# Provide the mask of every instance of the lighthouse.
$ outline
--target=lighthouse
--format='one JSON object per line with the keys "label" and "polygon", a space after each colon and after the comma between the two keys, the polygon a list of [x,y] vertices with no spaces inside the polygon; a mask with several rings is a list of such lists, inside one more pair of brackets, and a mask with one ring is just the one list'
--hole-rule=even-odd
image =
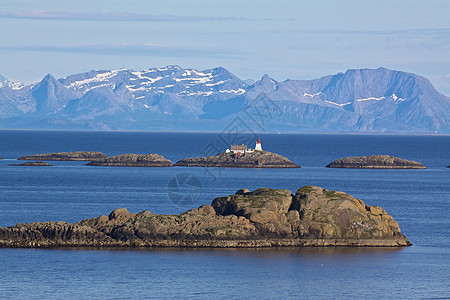
{"label": "lighthouse", "polygon": [[256,144],[255,147],[255,151],[262,151],[262,148],[260,138],[257,138]]}

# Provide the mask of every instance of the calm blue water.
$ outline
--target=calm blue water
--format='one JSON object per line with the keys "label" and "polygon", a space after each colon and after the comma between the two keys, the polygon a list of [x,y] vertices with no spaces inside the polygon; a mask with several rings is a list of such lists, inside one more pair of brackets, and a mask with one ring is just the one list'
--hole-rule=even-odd
{"label": "calm blue water", "polygon": [[[7,159],[0,160],[0,226],[9,226],[17,223],[50,220],[75,221],[105,214],[119,207],[126,207],[132,212],[150,210],[155,213],[174,214],[211,202],[214,197],[231,194],[241,188],[255,189],[261,187],[286,188],[294,191],[304,185],[317,185],[329,189],[345,191],[369,204],[382,206],[398,221],[403,232],[415,246],[402,249],[331,249],[195,250],[156,249],[152,250],[96,250],[76,249],[66,250],[0,249],[0,299],[85,298],[160,298],[176,297],[209,298],[342,298],[435,298],[450,297],[450,169],[445,168],[450,162],[450,137],[440,136],[284,135],[261,134],[263,149],[284,155],[304,168],[300,169],[211,169],[208,174],[203,168],[134,168],[88,167],[82,162],[51,162],[55,167],[9,167],[19,156],[48,152],[84,150],[101,151],[108,155],[127,153],[158,153],[175,162],[184,157],[197,156],[226,148],[225,142],[232,141],[232,137],[215,134],[89,132],[56,132],[0,131],[0,156]],[[325,165],[338,158],[371,154],[387,154],[423,162],[429,168],[425,170],[364,170],[326,169]],[[183,178],[198,178],[199,184],[194,191],[184,187],[175,191],[167,185],[174,177]],[[250,135],[241,135],[242,142],[255,137]],[[175,198],[169,199],[168,192],[175,193]],[[194,201],[186,201],[190,195],[194,195]]]}

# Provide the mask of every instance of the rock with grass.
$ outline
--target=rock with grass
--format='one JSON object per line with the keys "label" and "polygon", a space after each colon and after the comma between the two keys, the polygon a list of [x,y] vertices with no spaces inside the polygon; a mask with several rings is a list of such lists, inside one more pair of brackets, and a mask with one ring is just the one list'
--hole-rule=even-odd
{"label": "rock with grass", "polygon": [[41,161],[37,161],[33,162],[27,162],[19,164],[8,164],[11,166],[52,166],[51,164]]}
{"label": "rock with grass", "polygon": [[97,159],[105,158],[107,156],[101,152],[79,151],[73,152],[63,152],[49,153],[33,155],[19,157],[18,160],[34,160],[55,161],[89,161]]}
{"label": "rock with grass", "polygon": [[288,190],[278,190],[267,188],[261,188],[254,191],[242,189],[232,195],[215,198],[210,205],[204,205],[177,215],[160,215],[145,211],[135,214],[124,208],[115,209],[112,213],[74,223],[60,222],[46,222],[26,223],[6,228],[0,228],[0,247],[7,247],[144,247],[214,247],[251,248],[255,247],[304,246],[398,247],[412,245],[402,233],[397,222],[382,207],[366,205],[363,201],[342,192],[328,190],[314,186],[303,186],[294,195]]}
{"label": "rock with grass", "polygon": [[347,168],[370,169],[427,169],[424,165],[418,162],[399,158],[387,155],[370,155],[372,156],[353,157],[349,157],[341,159],[336,160],[327,165],[326,167],[331,168]]}
{"label": "rock with grass", "polygon": [[87,164],[89,166],[104,166],[127,167],[171,167],[173,166],[171,161],[158,154],[149,154],[145,155],[135,154],[123,154],[115,156],[109,157],[92,161]]}
{"label": "rock with grass", "polygon": [[299,168],[301,167],[291,161],[287,158],[278,154],[266,151],[256,151],[248,153],[222,153],[214,156],[191,158],[186,158],[179,161],[174,166],[203,167],[216,167],[239,168]]}

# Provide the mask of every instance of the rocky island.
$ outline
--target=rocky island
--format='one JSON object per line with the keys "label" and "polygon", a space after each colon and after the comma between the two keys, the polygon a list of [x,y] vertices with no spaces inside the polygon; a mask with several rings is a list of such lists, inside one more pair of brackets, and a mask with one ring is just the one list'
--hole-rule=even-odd
{"label": "rocky island", "polygon": [[101,152],[79,151],[74,152],[65,152],[49,153],[34,155],[24,156],[17,159],[20,160],[35,160],[56,161],[87,161],[104,158],[107,156]]}
{"label": "rocky island", "polygon": [[238,153],[226,152],[213,156],[193,158],[186,158],[181,160],[174,164],[176,166],[201,167],[216,167],[239,168],[300,168],[300,167],[285,157],[277,154],[266,151],[255,151],[253,152],[240,154]]}
{"label": "rocky island", "polygon": [[149,154],[145,155],[135,154],[123,154],[115,156],[108,157],[92,161],[87,164],[89,166],[106,166],[129,167],[171,167],[173,166],[171,161],[158,154]]}
{"label": "rocky island", "polygon": [[213,156],[190,158],[186,158],[179,161],[174,166],[203,167],[216,167],[239,168],[300,168],[300,167],[285,157],[281,156],[281,155],[262,150],[261,140],[258,137],[254,149],[248,149],[246,145],[243,144],[239,145],[231,145],[230,149],[226,149],[226,152]]}
{"label": "rocky island", "polygon": [[27,162],[20,164],[8,164],[11,166],[52,166],[52,165],[42,161],[37,161],[33,162]]}
{"label": "rocky island", "polygon": [[276,190],[268,188],[261,188],[252,192],[243,188],[233,195],[215,198],[210,205],[204,205],[177,215],[158,215],[146,210],[137,214],[128,212],[125,208],[116,209],[108,216],[104,215],[75,223],[59,222],[49,222],[25,223],[6,228],[0,228],[0,247],[129,247],[248,247],[307,246],[398,247],[412,245],[401,232],[398,223],[381,207],[367,205],[362,201],[342,192],[332,191],[314,186],[303,186],[294,195],[288,190]]}
{"label": "rocky island", "polygon": [[348,168],[371,169],[427,169],[424,165],[418,162],[414,161],[407,160],[387,155],[370,155],[372,156],[353,157],[349,157],[341,159],[336,160],[332,162],[325,167],[329,168]]}

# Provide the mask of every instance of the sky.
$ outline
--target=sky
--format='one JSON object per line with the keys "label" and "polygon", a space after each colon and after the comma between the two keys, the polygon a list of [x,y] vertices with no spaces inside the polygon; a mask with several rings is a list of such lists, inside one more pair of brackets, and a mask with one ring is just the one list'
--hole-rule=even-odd
{"label": "sky", "polygon": [[106,70],[125,68],[137,70],[174,65],[201,70],[222,66],[242,79],[259,79],[265,74],[279,81],[290,79],[312,79],[356,68],[375,68],[382,67],[414,73],[428,78],[441,94],[450,95],[450,0],[391,0],[387,1],[343,0],[290,1],[286,0],[166,0],[162,1],[84,0],[1,0],[0,5],[0,75],[27,84],[37,82],[49,73],[58,78],[71,74],[101,69]]}

